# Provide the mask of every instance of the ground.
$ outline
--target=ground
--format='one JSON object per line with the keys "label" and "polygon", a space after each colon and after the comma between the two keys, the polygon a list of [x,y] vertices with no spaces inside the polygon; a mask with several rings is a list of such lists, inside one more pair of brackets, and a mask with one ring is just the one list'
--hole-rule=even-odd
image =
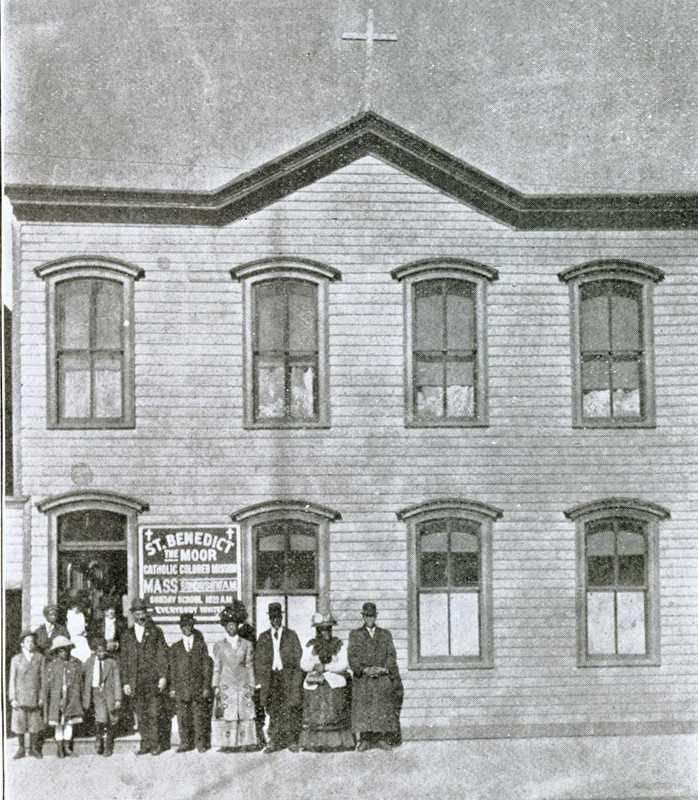
{"label": "ground", "polygon": [[[238,800],[359,800],[409,800],[416,798],[447,800],[626,800],[698,800],[698,735],[595,737],[408,742],[394,752],[371,751],[364,753],[320,754],[281,752],[269,755],[261,753],[231,754],[214,752],[177,754],[172,750],[158,757],[134,755],[123,750],[108,759],[89,753],[59,762],[54,756],[5,762],[6,800],[33,800],[45,796],[58,800],[162,800]],[[6,745],[6,758],[13,753],[15,742],[11,739]]]}

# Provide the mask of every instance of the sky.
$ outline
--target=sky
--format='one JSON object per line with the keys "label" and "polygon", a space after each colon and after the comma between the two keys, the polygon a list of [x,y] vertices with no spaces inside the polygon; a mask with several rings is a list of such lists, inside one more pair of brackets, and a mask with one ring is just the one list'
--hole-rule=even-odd
{"label": "sky", "polygon": [[395,34],[398,42],[375,44],[373,110],[498,179],[524,192],[698,192],[698,3],[694,0],[313,0],[54,0],[47,2],[5,0],[3,121],[5,182],[168,189],[211,190],[349,119],[361,109],[365,46],[340,39],[343,32],[363,30],[369,5],[374,11],[376,32]]}

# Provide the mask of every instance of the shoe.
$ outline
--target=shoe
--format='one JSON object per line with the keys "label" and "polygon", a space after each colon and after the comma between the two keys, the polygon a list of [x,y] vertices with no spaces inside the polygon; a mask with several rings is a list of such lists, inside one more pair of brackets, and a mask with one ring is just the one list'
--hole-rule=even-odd
{"label": "shoe", "polygon": [[370,749],[371,747],[370,743],[367,741],[361,741],[355,749],[359,752],[364,752]]}
{"label": "shoe", "polygon": [[271,744],[264,747],[263,751],[265,754],[269,754],[277,752],[281,750],[282,749]]}
{"label": "shoe", "polygon": [[18,759],[24,758],[26,755],[24,744],[22,743],[18,748],[17,752],[14,754],[13,759],[17,760]]}
{"label": "shoe", "polygon": [[197,752],[202,753],[203,753],[207,752],[208,748],[204,745],[200,745],[196,747]]}
{"label": "shoe", "polygon": [[379,740],[377,743],[377,747],[382,750],[387,751],[392,751],[392,747],[387,741],[383,740]]}
{"label": "shoe", "polygon": [[66,757],[66,753],[64,747],[64,745],[62,741],[56,743],[56,753],[57,757],[62,759]]}
{"label": "shoe", "polygon": [[300,745],[296,743],[293,743],[288,746],[288,750],[291,752],[299,752],[301,749]]}
{"label": "shoe", "polygon": [[142,755],[146,755],[150,753],[150,750],[141,746],[136,752],[135,750],[135,755],[139,756]]}
{"label": "shoe", "polygon": [[195,748],[189,746],[181,745],[180,746],[176,748],[176,753],[182,753],[191,751]]}
{"label": "shoe", "polygon": [[40,759],[42,759],[41,744],[40,734],[30,734],[30,739],[29,756]]}
{"label": "shoe", "polygon": [[158,746],[154,748],[150,751],[153,756],[158,756],[164,752],[162,748]]}
{"label": "shoe", "polygon": [[104,742],[101,735],[98,735],[95,740],[95,753],[101,756],[104,752]]}

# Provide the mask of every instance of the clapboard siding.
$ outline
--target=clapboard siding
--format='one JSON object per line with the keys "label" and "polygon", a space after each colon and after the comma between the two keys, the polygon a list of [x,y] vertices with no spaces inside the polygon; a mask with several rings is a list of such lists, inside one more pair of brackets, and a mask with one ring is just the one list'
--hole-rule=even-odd
{"label": "clapboard siding", "polygon": [[4,502],[2,549],[3,572],[5,589],[23,589],[24,539],[24,510],[26,503],[24,498],[7,497]]}
{"label": "clapboard siding", "polygon": [[[226,228],[22,223],[21,227],[22,491],[35,499],[71,490],[71,465],[86,462],[95,474],[93,486],[142,497],[151,505],[142,522],[225,522],[236,508],[278,497],[300,497],[338,509],[343,519],[331,525],[330,558],[331,600],[341,636],[358,623],[360,604],[368,598],[378,601],[380,619],[393,630],[406,688],[403,721],[421,731],[442,726],[585,725],[696,720],[698,589],[698,328],[697,233],[673,231],[519,232],[483,216],[373,158],[365,158]],[[31,270],[53,258],[84,253],[120,257],[144,268],[147,276],[136,284],[136,429],[75,432],[46,429],[45,287]],[[244,430],[242,415],[242,289],[228,274],[235,265],[274,254],[307,257],[327,263],[343,273],[329,288],[330,428],[314,430]],[[499,506],[505,515],[493,525],[494,670],[407,671],[407,538],[395,511],[434,496],[462,496]],[[575,588],[575,530],[562,514],[570,505],[615,494],[636,496],[667,506],[673,517],[660,525],[660,555],[662,666],[582,669],[576,667]],[[667,277],[655,290],[657,429],[577,430],[571,428],[571,374],[568,289],[556,277],[564,268],[598,258],[633,259],[659,267]],[[498,269],[500,279],[488,286],[489,427],[481,429],[405,429],[402,285],[390,278],[390,270],[413,261],[442,255],[479,261]],[[45,518],[32,511],[32,618],[37,623],[47,587]]]}

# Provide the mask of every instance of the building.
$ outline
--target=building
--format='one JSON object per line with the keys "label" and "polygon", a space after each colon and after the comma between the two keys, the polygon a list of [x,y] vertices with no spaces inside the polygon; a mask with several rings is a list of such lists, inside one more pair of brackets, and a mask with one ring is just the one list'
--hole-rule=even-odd
{"label": "building", "polygon": [[210,194],[8,186],[16,218],[15,316],[15,493],[24,499],[8,527],[5,548],[23,556],[5,563],[21,577],[23,620],[36,626],[45,601],[76,585],[132,597],[140,589],[139,527],[239,526],[240,593],[262,628],[269,599],[282,598],[291,624],[303,630],[314,607],[333,609],[341,636],[359,624],[362,601],[375,600],[381,623],[393,630],[405,686],[403,725],[410,738],[689,731],[696,728],[698,581],[696,433],[698,196],[526,196],[492,179],[370,111]]}

